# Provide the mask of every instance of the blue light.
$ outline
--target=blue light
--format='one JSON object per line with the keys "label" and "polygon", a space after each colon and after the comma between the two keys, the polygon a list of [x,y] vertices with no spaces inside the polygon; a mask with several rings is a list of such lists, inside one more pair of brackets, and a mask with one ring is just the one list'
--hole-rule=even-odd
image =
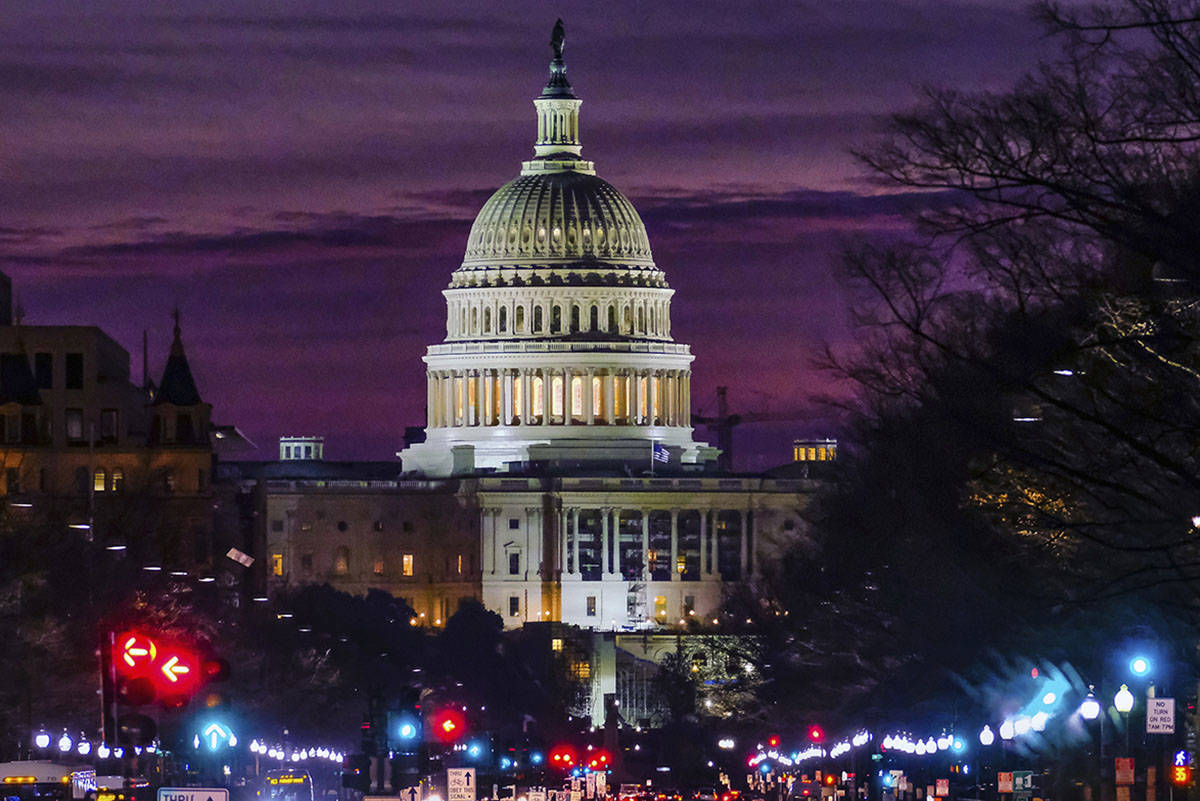
{"label": "blue light", "polygon": [[1144,676],[1150,672],[1151,668],[1151,664],[1149,659],[1143,656],[1136,656],[1129,662],[1129,669],[1132,674],[1139,677]]}
{"label": "blue light", "polygon": [[535,751],[531,753],[530,758],[531,763],[535,765],[541,765],[544,759],[543,753]]}
{"label": "blue light", "polygon": [[511,759],[507,757],[503,757],[500,761],[500,767],[505,770],[511,768],[513,763]]}
{"label": "blue light", "polygon": [[955,737],[952,743],[952,747],[955,752],[962,752],[965,748],[965,743],[963,739],[959,737]]}
{"label": "blue light", "polygon": [[961,770],[964,775],[968,775],[970,772],[970,765],[966,764],[963,764]]}
{"label": "blue light", "polygon": [[467,753],[470,757],[477,758],[482,754],[482,746],[478,743],[473,742],[467,746]]}
{"label": "blue light", "polygon": [[413,716],[405,715],[398,721],[396,730],[400,740],[408,742],[417,738],[420,733],[420,724]]}
{"label": "blue light", "polygon": [[765,774],[770,772],[770,765],[765,762],[760,765],[760,771]]}
{"label": "blue light", "polygon": [[889,787],[893,786],[894,782],[894,778],[890,773],[882,776],[882,782],[883,786]]}

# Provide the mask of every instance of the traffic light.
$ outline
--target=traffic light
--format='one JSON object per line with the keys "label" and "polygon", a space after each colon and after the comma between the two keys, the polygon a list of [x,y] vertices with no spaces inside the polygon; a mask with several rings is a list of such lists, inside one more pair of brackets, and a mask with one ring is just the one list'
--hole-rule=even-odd
{"label": "traffic light", "polygon": [[611,759],[607,751],[602,749],[591,752],[588,762],[588,767],[594,770],[604,770],[610,767]]}
{"label": "traffic light", "polygon": [[552,749],[549,756],[548,764],[553,767],[564,770],[570,770],[575,766],[576,758],[574,749],[568,745],[560,745]]}
{"label": "traffic light", "polygon": [[1176,786],[1185,786],[1190,784],[1192,779],[1191,754],[1186,749],[1175,752],[1171,772],[1171,782]]}
{"label": "traffic light", "polygon": [[809,727],[808,734],[810,740],[815,743],[819,743],[823,741],[825,736],[823,729],[817,725],[813,725]]}
{"label": "traffic light", "polygon": [[[119,633],[107,632],[102,639],[102,691],[105,741],[124,746],[143,746],[151,744],[158,733],[157,721],[146,708],[156,703],[165,709],[178,709],[186,706],[201,687],[208,683],[225,680],[230,672],[229,664],[223,659],[202,660],[195,649],[158,634],[141,630],[128,630]],[[209,708],[225,705],[224,697],[216,695],[208,699]]]}
{"label": "traffic light", "polygon": [[465,718],[457,709],[447,707],[435,713],[431,722],[431,730],[435,739],[444,744],[454,743],[466,734],[467,730]]}

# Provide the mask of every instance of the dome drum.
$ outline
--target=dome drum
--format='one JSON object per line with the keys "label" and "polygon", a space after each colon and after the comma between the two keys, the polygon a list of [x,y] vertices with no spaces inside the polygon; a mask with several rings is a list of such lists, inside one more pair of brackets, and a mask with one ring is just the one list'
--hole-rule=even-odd
{"label": "dome drum", "polygon": [[612,289],[588,287],[574,288],[564,287],[551,289],[453,289],[443,291],[447,301],[447,340],[570,337],[590,335],[604,339],[623,338],[670,340],[670,301],[673,289]]}

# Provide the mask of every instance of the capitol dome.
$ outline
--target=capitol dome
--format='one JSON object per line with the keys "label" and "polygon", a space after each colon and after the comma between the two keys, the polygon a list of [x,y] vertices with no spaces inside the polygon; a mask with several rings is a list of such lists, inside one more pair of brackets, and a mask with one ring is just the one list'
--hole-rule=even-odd
{"label": "capitol dome", "polygon": [[445,340],[427,349],[427,438],[400,453],[406,471],[432,476],[523,469],[534,464],[591,465],[630,470],[629,464],[649,463],[650,453],[668,465],[711,463],[717,451],[692,439],[690,417],[691,348],[671,338],[670,302],[674,292],[654,262],[645,226],[630,201],[596,174],[593,163],[582,158],[579,137],[579,100],[566,79],[560,25],[548,83],[534,103],[538,120],[533,159],[523,162],[520,175],[497,190],[485,203],[472,225],[463,259],[443,293],[447,310]]}
{"label": "capitol dome", "polygon": [[472,226],[461,271],[504,264],[524,265],[569,263],[583,261],[610,261],[631,269],[655,268],[645,228],[635,208],[615,187],[595,175],[572,171],[526,173],[501,187],[484,205]]}

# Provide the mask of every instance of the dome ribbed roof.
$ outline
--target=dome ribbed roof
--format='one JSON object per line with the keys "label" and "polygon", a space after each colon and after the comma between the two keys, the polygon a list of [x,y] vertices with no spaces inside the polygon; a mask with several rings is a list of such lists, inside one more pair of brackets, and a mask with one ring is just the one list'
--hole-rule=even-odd
{"label": "dome ribbed roof", "polygon": [[566,170],[541,174],[523,175],[504,185],[486,202],[474,221],[469,237],[462,269],[519,264],[553,265],[572,262],[613,262],[613,266],[624,265],[653,268],[653,259],[644,225],[633,205],[613,186],[595,175]]}

